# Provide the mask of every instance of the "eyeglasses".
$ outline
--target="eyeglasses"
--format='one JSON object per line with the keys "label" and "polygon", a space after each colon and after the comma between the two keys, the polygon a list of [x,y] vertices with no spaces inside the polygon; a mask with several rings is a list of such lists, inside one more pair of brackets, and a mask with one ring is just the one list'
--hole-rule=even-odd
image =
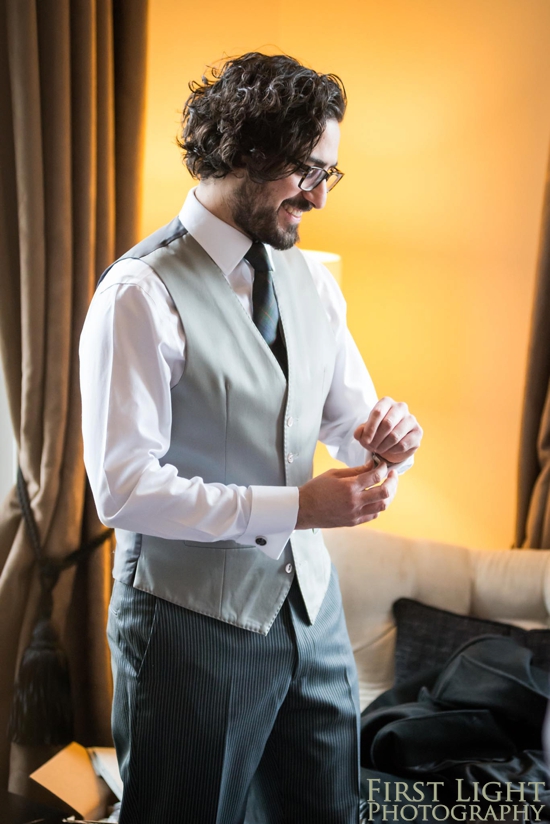
{"label": "eyeglasses", "polygon": [[295,172],[303,175],[298,183],[298,187],[304,191],[308,192],[312,191],[324,181],[326,181],[326,188],[327,192],[331,191],[342,178],[345,174],[335,167],[331,167],[329,170],[314,166],[308,166],[304,164],[299,164]]}

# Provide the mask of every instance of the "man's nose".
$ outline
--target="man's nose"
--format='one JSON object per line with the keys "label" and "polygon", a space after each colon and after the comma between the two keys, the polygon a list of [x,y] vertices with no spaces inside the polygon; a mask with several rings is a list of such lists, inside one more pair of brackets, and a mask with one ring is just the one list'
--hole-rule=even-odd
{"label": "man's nose", "polygon": [[310,192],[303,192],[303,195],[315,208],[320,209],[324,207],[326,202],[327,196],[326,181],[324,180]]}

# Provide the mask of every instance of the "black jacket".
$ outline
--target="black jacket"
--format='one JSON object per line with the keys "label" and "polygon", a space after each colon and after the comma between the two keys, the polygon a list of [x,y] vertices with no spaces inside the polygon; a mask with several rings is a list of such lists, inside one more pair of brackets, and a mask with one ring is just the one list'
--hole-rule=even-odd
{"label": "black jacket", "polygon": [[374,822],[464,820],[509,821],[550,820],[548,774],[542,751],[541,732],[550,692],[548,674],[532,665],[532,653],[508,638],[483,636],[465,644],[453,655],[442,670],[428,672],[384,694],[363,712],[361,727],[361,759],[362,813],[365,820]]}

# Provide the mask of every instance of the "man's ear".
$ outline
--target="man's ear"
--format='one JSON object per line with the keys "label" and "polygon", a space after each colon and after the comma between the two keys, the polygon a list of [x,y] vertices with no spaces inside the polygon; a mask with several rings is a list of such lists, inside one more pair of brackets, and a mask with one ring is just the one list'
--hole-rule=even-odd
{"label": "man's ear", "polygon": [[232,176],[231,175],[240,180],[248,175],[246,164],[240,162],[240,165],[236,167],[230,172],[228,176]]}

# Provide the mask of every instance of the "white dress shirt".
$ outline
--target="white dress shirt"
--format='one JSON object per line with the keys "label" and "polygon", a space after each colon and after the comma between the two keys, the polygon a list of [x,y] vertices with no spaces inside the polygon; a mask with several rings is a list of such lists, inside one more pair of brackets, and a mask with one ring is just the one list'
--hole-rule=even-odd
{"label": "white dress shirt", "polygon": [[[296,524],[298,509],[297,487],[243,486],[206,483],[199,477],[181,478],[173,465],[158,462],[169,450],[171,427],[171,390],[184,374],[187,346],[181,319],[163,282],[146,263],[131,258],[115,263],[94,294],[80,340],[81,383],[83,416],[84,460],[100,519],[107,525],[169,539],[203,541],[232,540],[253,545],[256,535],[269,535],[269,555],[280,555]],[[336,361],[333,379],[325,405],[319,437],[328,447],[332,455],[350,466],[363,464],[369,455],[352,436],[355,428],[366,420],[377,398],[373,383],[346,325],[346,304],[336,281],[323,265],[308,257],[311,275],[336,338]],[[190,191],[179,215],[182,224],[218,265],[248,313],[252,314],[253,269],[243,258],[251,244],[249,237],[212,215]],[[401,472],[413,462],[409,461],[398,467]]]}

